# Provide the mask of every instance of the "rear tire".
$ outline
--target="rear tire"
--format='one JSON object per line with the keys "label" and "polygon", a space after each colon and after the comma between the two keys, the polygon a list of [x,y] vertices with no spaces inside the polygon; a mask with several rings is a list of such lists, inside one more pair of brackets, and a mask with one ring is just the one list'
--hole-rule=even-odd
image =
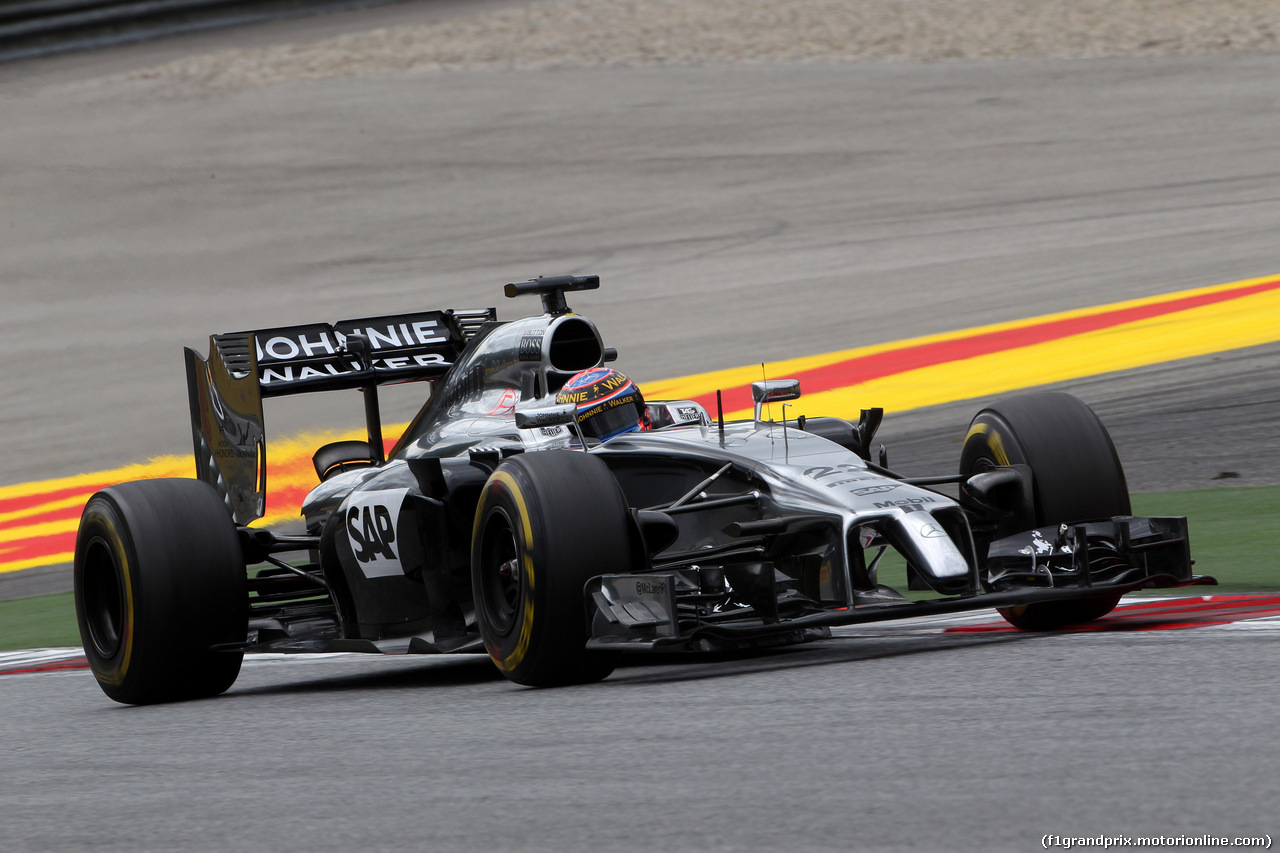
{"label": "rear tire", "polygon": [[[81,519],[74,558],[74,595],[81,638],[90,667],[107,697],[122,703],[138,705],[216,696],[231,687],[240,669],[246,637],[248,612],[247,577],[236,529],[222,500],[210,485],[194,479],[159,479],[120,484],[96,493],[87,503]],[[214,650],[225,643],[231,650]]]}
{"label": "rear tire", "polygon": [[630,522],[626,503],[616,479],[601,460],[584,452],[550,450],[516,456],[503,462],[487,481],[478,504],[472,542],[472,578],[477,623],[488,653],[505,677],[518,684],[541,687],[594,682],[606,678],[616,666],[619,653],[585,649],[589,635],[583,586],[595,575],[631,570]]}
{"label": "rear tire", "polygon": [[[1002,536],[1034,528],[1131,514],[1130,498],[1121,463],[1106,428],[1084,401],[1062,392],[1042,392],[1003,399],[980,411],[972,421],[961,454],[960,473],[967,477],[1003,465],[1025,465],[1032,470],[1033,497],[996,535]],[[1040,603],[998,609],[1002,616],[1014,626],[1027,630],[1048,630],[1098,619],[1110,612],[1120,600],[1118,595]]]}

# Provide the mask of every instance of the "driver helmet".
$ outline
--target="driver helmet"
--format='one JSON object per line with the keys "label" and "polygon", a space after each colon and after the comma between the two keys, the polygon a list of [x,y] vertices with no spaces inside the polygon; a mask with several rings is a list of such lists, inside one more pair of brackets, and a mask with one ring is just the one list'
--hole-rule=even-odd
{"label": "driver helmet", "polygon": [[577,421],[584,436],[605,440],[627,432],[649,429],[649,416],[640,390],[630,379],[620,372],[606,367],[597,367],[579,372],[570,378],[557,394],[556,401],[561,404],[572,403],[577,406]]}

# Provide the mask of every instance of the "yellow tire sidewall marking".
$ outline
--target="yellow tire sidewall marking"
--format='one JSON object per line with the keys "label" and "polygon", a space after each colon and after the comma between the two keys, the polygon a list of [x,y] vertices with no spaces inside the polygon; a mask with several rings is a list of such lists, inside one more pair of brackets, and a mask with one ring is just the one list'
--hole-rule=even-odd
{"label": "yellow tire sidewall marking", "polygon": [[112,686],[121,686],[128,673],[132,655],[135,623],[135,611],[131,570],[125,545],[115,525],[109,517],[100,510],[95,508],[86,514],[85,521],[96,521],[105,531],[113,554],[121,571],[125,597],[124,649],[119,665],[109,672],[103,673],[94,668],[94,675],[99,681]]}
{"label": "yellow tire sidewall marking", "polygon": [[977,435],[985,436],[985,442],[988,448],[992,453],[998,465],[1006,466],[1010,464],[1001,435],[987,424],[981,422],[972,425],[966,436],[962,446],[966,446],[971,438]]}
{"label": "yellow tire sidewall marking", "polygon": [[[508,472],[499,470],[491,476],[490,483],[501,483],[509,492],[520,516],[519,521],[523,535],[521,562],[522,570],[527,582],[522,609],[520,630],[515,647],[509,654],[503,655],[487,644],[491,658],[501,671],[510,672],[519,666],[528,652],[531,644],[535,612],[534,598],[535,584],[535,572],[532,554],[534,545],[531,520],[526,501],[518,484]],[[476,519],[473,529],[473,540],[479,532],[481,520],[485,512],[488,494],[487,488],[477,510]]]}

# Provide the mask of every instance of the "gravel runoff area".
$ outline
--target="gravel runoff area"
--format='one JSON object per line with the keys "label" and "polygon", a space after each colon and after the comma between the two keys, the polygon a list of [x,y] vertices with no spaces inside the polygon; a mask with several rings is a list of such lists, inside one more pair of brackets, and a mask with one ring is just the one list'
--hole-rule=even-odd
{"label": "gravel runoff area", "polygon": [[691,65],[860,62],[931,62],[962,59],[1079,58],[1269,51],[1280,49],[1280,3],[1275,0],[554,0],[531,0],[527,5],[467,15],[428,25],[385,28],[306,43],[218,51],[135,72],[129,77],[166,81],[183,88],[226,90],[257,88],[283,81],[414,71],[481,69],[543,69],[594,66]]}

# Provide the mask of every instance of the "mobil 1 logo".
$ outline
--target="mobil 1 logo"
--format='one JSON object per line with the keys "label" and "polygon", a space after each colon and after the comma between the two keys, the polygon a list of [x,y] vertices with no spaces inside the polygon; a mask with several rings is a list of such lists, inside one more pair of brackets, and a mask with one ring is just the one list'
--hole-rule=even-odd
{"label": "mobil 1 logo", "polygon": [[376,490],[356,492],[348,498],[344,512],[347,534],[353,554],[363,574],[368,578],[395,576],[403,574],[397,535],[397,523],[406,491],[402,490]]}

